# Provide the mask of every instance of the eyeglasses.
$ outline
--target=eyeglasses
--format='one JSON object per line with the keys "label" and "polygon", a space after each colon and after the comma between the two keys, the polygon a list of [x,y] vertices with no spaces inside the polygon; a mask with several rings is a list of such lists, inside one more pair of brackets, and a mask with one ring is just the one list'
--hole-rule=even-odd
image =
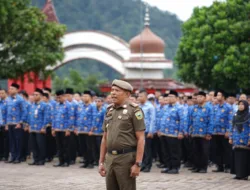
{"label": "eyeglasses", "polygon": [[39,96],[39,94],[32,94],[35,96]]}

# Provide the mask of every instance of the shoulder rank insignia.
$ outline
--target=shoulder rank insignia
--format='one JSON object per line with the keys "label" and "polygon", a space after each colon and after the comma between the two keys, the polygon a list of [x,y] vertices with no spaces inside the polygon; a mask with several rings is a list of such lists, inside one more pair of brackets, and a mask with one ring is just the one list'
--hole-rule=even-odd
{"label": "shoulder rank insignia", "polygon": [[143,119],[143,114],[141,110],[139,112],[138,110],[135,114],[136,118],[139,120]]}

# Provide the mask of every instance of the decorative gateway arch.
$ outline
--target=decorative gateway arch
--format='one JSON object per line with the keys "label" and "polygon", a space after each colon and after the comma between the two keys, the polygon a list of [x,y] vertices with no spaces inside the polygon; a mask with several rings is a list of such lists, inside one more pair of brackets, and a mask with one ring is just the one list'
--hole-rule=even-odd
{"label": "decorative gateway arch", "polygon": [[86,59],[84,58],[96,60],[105,64],[115,70],[123,76],[125,76],[125,72],[124,61],[129,58],[130,54],[129,44],[124,41],[118,37],[104,32],[98,31],[78,31],[74,32],[70,32],[65,34],[62,40],[62,44],[65,51],[65,56],[63,61],[58,63],[54,66],[46,68],[50,70],[55,70],[64,65],[74,60],[81,59]]}

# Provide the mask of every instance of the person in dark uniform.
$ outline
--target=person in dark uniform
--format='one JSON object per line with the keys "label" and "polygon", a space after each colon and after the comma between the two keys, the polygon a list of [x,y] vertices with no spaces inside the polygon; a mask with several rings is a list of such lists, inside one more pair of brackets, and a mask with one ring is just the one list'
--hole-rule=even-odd
{"label": "person in dark uniform", "polygon": [[[112,84],[111,93],[113,104],[108,106],[106,115],[103,126],[103,130],[104,132],[101,145],[101,150],[99,164],[99,172],[102,177],[106,176],[106,184],[107,190],[136,190],[136,177],[139,176],[144,150],[145,138],[144,132],[145,130],[144,115],[140,107],[136,104],[129,101],[129,97],[134,88],[129,83],[119,80],[114,80]],[[105,160],[105,166],[103,165]]]}
{"label": "person in dark uniform", "polygon": [[1,150],[0,155],[0,160],[5,161],[7,161],[9,157],[9,139],[8,128],[6,127],[7,115],[7,101],[6,103],[7,98],[7,94],[6,90],[2,89],[0,89],[0,99],[1,97],[0,104],[0,108],[1,110],[3,123],[2,124],[0,127],[1,134],[0,149]]}
{"label": "person in dark uniform", "polygon": [[25,121],[27,114],[27,110],[25,104],[25,100],[19,95],[18,94],[19,85],[13,82],[9,89],[9,95],[10,95],[7,99],[7,122],[9,133],[10,146],[11,156],[10,160],[6,163],[13,163],[17,164],[21,162],[21,153],[23,145],[23,131],[24,133],[23,126],[23,122]]}
{"label": "person in dark uniform", "polygon": [[46,113],[47,109],[47,107],[46,103],[42,101],[43,92],[42,89],[37,88],[34,93],[34,101],[29,108],[28,112],[29,112],[27,121],[28,123],[30,134],[30,142],[32,146],[33,158],[33,162],[28,164],[31,165],[44,165],[46,156],[46,128],[49,124],[49,121]]}
{"label": "person in dark uniform", "polygon": [[66,101],[63,90],[58,90],[56,93],[58,102],[55,107],[54,113],[53,111],[54,116],[52,120],[52,124],[53,128],[52,133],[56,138],[57,145],[59,154],[59,163],[53,166],[56,167],[68,167],[70,164],[70,135],[72,130],[73,132],[74,128],[74,123],[72,118],[74,118],[74,113],[71,109],[70,104]]}

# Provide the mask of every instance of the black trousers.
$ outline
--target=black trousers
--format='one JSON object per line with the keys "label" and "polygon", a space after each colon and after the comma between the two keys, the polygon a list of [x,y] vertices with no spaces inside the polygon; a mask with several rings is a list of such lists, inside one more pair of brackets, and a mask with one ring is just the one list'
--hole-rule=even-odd
{"label": "black trousers", "polygon": [[30,135],[28,131],[23,131],[23,138],[22,138],[23,140],[21,154],[21,158],[22,160],[26,160],[27,157],[30,153],[29,141],[29,137]]}
{"label": "black trousers", "polygon": [[181,142],[178,138],[174,137],[161,136],[162,142],[162,144],[164,152],[164,165],[170,169],[176,169],[180,168],[180,164],[181,150]]}
{"label": "black trousers", "polygon": [[184,162],[184,163],[188,162],[189,163],[193,163],[193,139],[190,137],[184,137],[186,138],[182,139],[182,159]]}
{"label": "black trousers", "polygon": [[207,169],[209,157],[209,141],[204,138],[198,137],[194,137],[193,140],[193,145],[194,157],[193,163],[195,167],[195,168],[200,169]]}
{"label": "black trousers", "polygon": [[96,141],[95,146],[95,153],[96,151],[95,156],[95,162],[99,163],[98,162],[100,157],[100,149],[102,138],[102,136],[96,136],[95,139],[95,143]]}
{"label": "black trousers", "polygon": [[61,131],[60,132],[56,132],[56,139],[57,147],[59,155],[58,154],[59,158],[59,162],[62,164],[65,163],[70,164],[70,136],[65,136],[65,132]]}
{"label": "black trousers", "polygon": [[154,134],[152,142],[152,153],[153,157],[155,160],[159,160],[160,163],[163,164],[163,155],[162,150],[161,143],[160,139],[157,134]]}
{"label": "black trousers", "polygon": [[7,160],[9,156],[9,138],[8,129],[6,132],[5,127],[6,126],[0,126],[0,159],[3,158],[5,158]]}
{"label": "black trousers", "polygon": [[232,151],[232,147],[229,143],[229,140],[224,137],[224,135],[213,135],[212,139],[213,143],[213,145],[214,157],[213,155],[214,163],[220,168],[230,168],[231,159]]}
{"label": "black trousers", "polygon": [[31,146],[33,154],[33,158],[35,162],[40,162],[44,163],[45,162],[46,152],[46,135],[44,134],[32,132],[30,134],[30,138]]}
{"label": "black trousers", "polygon": [[24,132],[22,128],[16,129],[16,125],[8,125],[9,135],[9,144],[11,155],[11,160],[16,160],[21,161],[21,155],[23,144],[23,134]]}
{"label": "black trousers", "polygon": [[76,161],[77,153],[77,140],[76,136],[74,132],[71,132],[70,137],[70,161]]}
{"label": "black trousers", "polygon": [[143,162],[143,167],[151,169],[152,165],[152,158],[153,160],[152,151],[152,140],[151,138],[147,138],[147,133],[145,133],[145,144],[144,153],[143,160],[142,164]]}
{"label": "black trousers", "polygon": [[52,133],[51,127],[47,127],[46,130],[46,144],[45,142],[46,146],[46,158],[49,159],[53,159],[53,158],[56,153],[56,141],[54,137],[53,138],[51,131]]}
{"label": "black trousers", "polygon": [[85,160],[85,164],[92,164],[94,163],[95,147],[95,136],[90,136],[87,134],[79,134],[78,137],[79,135],[80,148],[82,153]]}

